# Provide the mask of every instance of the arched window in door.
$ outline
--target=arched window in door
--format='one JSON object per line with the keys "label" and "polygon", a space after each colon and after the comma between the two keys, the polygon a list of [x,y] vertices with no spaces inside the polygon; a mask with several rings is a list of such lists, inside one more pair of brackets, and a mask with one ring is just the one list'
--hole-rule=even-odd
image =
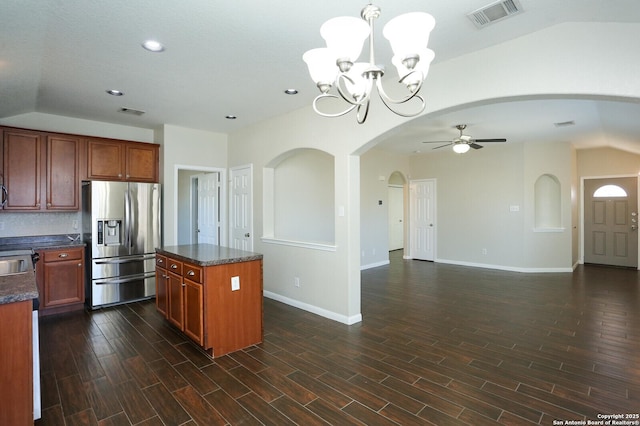
{"label": "arched window in door", "polygon": [[627,197],[627,192],[621,187],[617,185],[607,184],[609,185],[604,185],[600,187],[594,192],[593,197],[596,198],[606,198],[623,197]]}

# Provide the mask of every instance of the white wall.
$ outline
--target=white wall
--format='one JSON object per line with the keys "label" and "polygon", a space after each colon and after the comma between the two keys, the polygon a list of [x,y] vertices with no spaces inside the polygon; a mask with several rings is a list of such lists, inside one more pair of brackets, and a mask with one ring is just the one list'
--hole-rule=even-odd
{"label": "white wall", "polygon": [[[360,241],[361,257],[361,265],[362,269],[388,264],[389,260],[388,210],[389,206],[388,192],[389,178],[393,172],[397,171],[406,177],[410,172],[410,156],[404,156],[383,151],[374,148],[361,155],[360,195],[361,211],[361,237]],[[382,201],[381,206],[378,201]]]}
{"label": "white wall", "polygon": [[227,169],[227,136],[223,134],[191,129],[166,124],[155,138],[162,141],[161,159],[163,191],[163,239],[165,245],[177,245],[177,210],[178,206],[177,187],[177,169],[182,168],[195,168],[199,167]]}
{"label": "white wall", "polygon": [[[256,171],[262,170],[269,161],[293,149],[306,147],[324,150],[335,156],[335,206],[344,208],[345,216],[336,215],[336,252],[322,252],[301,247],[288,247],[257,242],[255,250],[265,254],[265,289],[310,310],[320,311],[339,320],[353,320],[360,316],[360,269],[361,260],[360,163],[358,157],[376,144],[377,139],[407,121],[389,114],[378,102],[372,104],[369,120],[359,127],[352,115],[334,119],[320,118],[308,107],[229,134],[229,166],[253,163]],[[427,97],[426,115],[469,104],[497,102],[501,100],[554,96],[581,97],[640,98],[640,83],[636,71],[640,66],[640,57],[627,54],[635,49],[635,42],[640,36],[640,24],[566,23],[452,60],[433,64],[423,90]],[[486,189],[469,200],[456,202],[462,209],[446,210],[451,215],[442,225],[453,237],[453,241],[439,241],[438,256],[444,259],[459,259],[461,249],[468,263],[491,263],[524,266],[524,215],[509,213],[509,204],[524,205],[524,151],[522,147],[512,146],[493,156],[484,158],[491,151],[487,146],[477,158],[484,163],[484,170],[477,165],[456,166],[459,175],[447,174],[446,182],[438,182],[438,194],[444,197],[445,205],[455,202],[456,191],[475,184],[474,179],[498,184],[497,190]],[[264,230],[261,218],[265,202],[262,198],[263,176],[257,172],[254,177],[256,196],[254,201],[255,233],[260,236]],[[304,283],[307,289],[293,290],[294,269],[318,271]],[[470,246],[452,243],[458,238],[467,239],[470,231],[474,239]],[[508,243],[492,246],[497,234],[511,239]],[[490,170],[480,175],[467,173],[469,167],[477,172]],[[485,257],[480,253],[485,244],[489,247]],[[491,201],[488,206],[483,205],[485,198]],[[464,223],[465,232],[456,227]]]}

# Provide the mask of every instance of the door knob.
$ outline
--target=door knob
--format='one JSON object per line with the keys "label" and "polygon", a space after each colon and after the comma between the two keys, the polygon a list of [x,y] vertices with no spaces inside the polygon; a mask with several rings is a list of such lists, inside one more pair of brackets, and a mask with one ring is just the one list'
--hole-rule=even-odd
{"label": "door knob", "polygon": [[245,233],[244,236],[248,238],[249,236],[250,238],[250,234],[249,233]]}

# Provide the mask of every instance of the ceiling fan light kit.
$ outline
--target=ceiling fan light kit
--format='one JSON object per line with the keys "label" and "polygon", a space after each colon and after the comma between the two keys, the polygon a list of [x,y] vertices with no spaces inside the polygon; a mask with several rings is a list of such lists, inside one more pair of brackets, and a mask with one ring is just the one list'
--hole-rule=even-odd
{"label": "ceiling fan light kit", "polygon": [[[361,19],[353,17],[339,17],[328,20],[321,26],[320,33],[328,46],[309,50],[302,57],[307,65],[312,79],[316,84],[321,93],[313,100],[313,107],[316,113],[325,117],[339,117],[356,109],[358,123],[363,124],[367,117],[372,93],[375,86],[385,106],[395,114],[405,117],[414,117],[425,110],[425,99],[418,94],[428,73],[430,64],[434,58],[434,52],[427,48],[430,33],[435,25],[435,19],[429,14],[422,12],[413,12],[397,16],[388,22],[383,30],[383,34],[390,42],[393,52],[392,64],[396,67],[400,82],[406,86],[408,93],[405,97],[395,100],[386,94],[381,81],[385,71],[375,63],[374,46],[374,20],[380,16],[380,7],[370,4],[361,9]],[[347,103],[346,109],[335,113],[320,111],[319,102],[326,99],[341,99]],[[403,104],[413,99],[419,100],[419,106],[416,111],[409,113],[396,109],[396,105]],[[361,53],[364,41],[369,38],[369,62],[356,62]],[[337,94],[329,92],[334,88]]]}
{"label": "ceiling fan light kit", "polygon": [[437,149],[452,145],[453,152],[460,154],[468,152],[470,148],[479,149],[484,147],[477,142],[483,143],[502,142],[506,142],[506,139],[502,138],[486,139],[475,139],[468,135],[464,135],[463,131],[468,127],[464,124],[459,124],[454,127],[460,132],[459,136],[451,141],[446,143],[443,141],[427,141],[422,143],[445,143],[442,145],[438,146],[432,149]]}

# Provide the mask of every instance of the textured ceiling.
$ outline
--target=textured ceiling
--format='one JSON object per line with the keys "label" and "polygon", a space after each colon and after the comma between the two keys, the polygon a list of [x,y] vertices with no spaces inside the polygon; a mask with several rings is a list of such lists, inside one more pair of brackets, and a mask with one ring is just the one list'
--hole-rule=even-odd
{"label": "textured ceiling", "polygon": [[[319,2],[284,0],[277,2],[238,0],[223,2],[207,0],[121,0],[99,1],[75,0],[4,0],[0,5],[0,119],[32,111],[147,128],[156,128],[164,123],[225,133],[310,104],[317,92],[300,57],[306,50],[324,45],[319,33],[319,26],[329,18],[342,15],[358,16],[365,1],[326,0]],[[430,46],[436,53],[436,63],[567,21],[640,22],[640,2],[633,0],[519,0],[525,12],[479,31],[465,15],[492,2],[485,0],[378,0],[382,13],[377,30],[392,17],[405,12],[424,10],[434,15],[438,24],[431,37]],[[417,122],[407,127],[394,149],[405,152],[415,152],[416,138],[433,137],[449,139],[457,134],[451,124],[465,119],[464,110],[446,116]],[[474,117],[486,117],[484,128],[471,123],[467,132],[478,138],[499,137],[517,138],[518,129],[523,129],[522,114],[514,114],[511,128],[500,122],[490,126],[492,116],[510,114],[515,105],[474,110]],[[570,105],[578,113],[590,119],[589,124],[604,130],[629,123],[615,121],[611,113],[633,113],[638,118],[638,106],[586,101]],[[141,49],[141,42],[153,37],[166,45],[166,51],[159,55]],[[383,37],[378,37],[378,61],[387,62],[390,55]],[[117,112],[122,107],[146,111],[141,117]],[[120,89],[126,95],[114,98],[104,92],[108,89]],[[540,105],[524,102],[516,106],[541,111]],[[282,92],[287,88],[298,88],[300,95],[288,96]],[[566,108],[558,100],[546,108]],[[237,115],[237,121],[224,119],[227,114]]]}

